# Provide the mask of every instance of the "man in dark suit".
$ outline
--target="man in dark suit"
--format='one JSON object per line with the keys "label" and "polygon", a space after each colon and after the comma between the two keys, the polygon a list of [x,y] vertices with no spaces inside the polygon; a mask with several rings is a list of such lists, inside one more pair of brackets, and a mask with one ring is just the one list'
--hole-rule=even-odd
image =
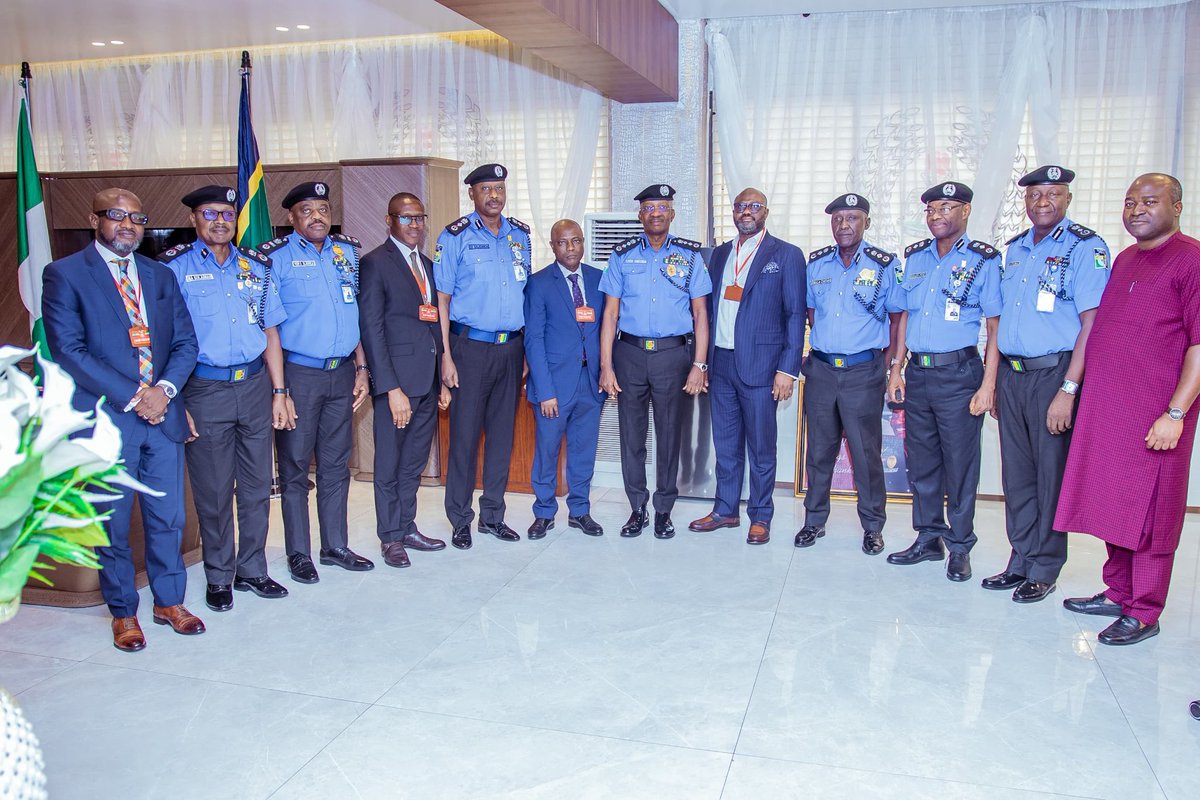
{"label": "man in dark suit", "polygon": [[749,545],[769,542],[776,468],[776,403],[790,399],[800,371],[806,318],[805,259],[800,249],[769,234],[764,227],[769,211],[764,193],[749,187],[736,197],[732,211],[739,238],[716,247],[710,262],[713,290],[708,300],[712,331],[708,378],[712,412],[717,484],[714,511],[688,525],[692,531],[707,532],[740,525],[739,504],[747,451],[750,465],[748,513],[751,523],[747,538]]}
{"label": "man in dark suit", "polygon": [[[180,548],[185,519],[183,442],[190,436],[182,397],[175,399],[197,363],[198,345],[191,320],[175,278],[168,268],[135,253],[148,220],[136,195],[114,187],[95,196],[88,221],[95,232],[95,243],[46,267],[43,278],[43,320],[51,355],[78,384],[73,404],[82,411],[96,408],[103,396],[105,410],[121,432],[123,464],[130,475],[161,495],[141,494],[147,572],[154,601],[153,620],[188,635],[204,633],[204,624],[182,605],[186,579]],[[114,647],[130,652],[145,648],[145,640],[137,620],[138,596],[129,538],[133,493],[127,489],[112,505],[106,528],[111,545],[98,548],[101,592],[111,612]]]}
{"label": "man in dark suit", "polygon": [[362,344],[371,376],[374,408],[374,491],[378,534],[385,563],[398,568],[411,565],[405,547],[423,551],[442,550],[446,543],[425,536],[415,527],[416,501],[422,471],[427,463],[436,426],[438,408],[449,407],[450,390],[441,384],[439,367],[442,345],[432,261],[419,251],[424,241],[427,216],[419,198],[403,191],[390,198],[386,220],[390,238],[365,256],[360,266],[359,320]]}
{"label": "man in dark suit", "polygon": [[542,539],[553,526],[558,506],[555,495],[558,457],[564,434],[567,442],[568,525],[595,537],[603,534],[603,528],[590,517],[590,486],[594,470],[603,397],[599,384],[599,346],[600,325],[596,309],[602,298],[599,288],[601,270],[581,263],[584,250],[584,235],[577,222],[564,218],[553,225],[549,242],[557,261],[529,279],[525,301],[525,350],[529,371],[526,395],[535,408],[536,440],[531,480],[536,498],[533,507],[535,518],[527,533],[530,539]]}

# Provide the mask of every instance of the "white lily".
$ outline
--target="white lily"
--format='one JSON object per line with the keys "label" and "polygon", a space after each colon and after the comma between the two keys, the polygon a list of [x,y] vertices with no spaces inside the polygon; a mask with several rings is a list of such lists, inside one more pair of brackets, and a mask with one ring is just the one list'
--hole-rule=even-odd
{"label": "white lily", "polygon": [[156,497],[165,497],[166,493],[151,488],[134,478],[123,468],[119,468],[113,475],[109,476],[105,479],[108,484],[113,485],[121,485],[139,492],[145,494]]}
{"label": "white lily", "polygon": [[0,399],[7,399],[17,401],[8,409],[22,427],[27,424],[30,418],[38,414],[39,401],[37,388],[32,379],[17,367],[17,363],[24,358],[31,356],[35,352],[6,345],[0,348]]}
{"label": "white lily", "polygon": [[121,450],[121,434],[98,401],[95,413],[95,424],[91,437],[79,437],[55,442],[42,453],[42,468],[47,478],[52,478],[72,470],[78,470],[78,477],[86,477],[109,469],[117,463]]}
{"label": "white lily", "polygon": [[39,355],[38,359],[41,370],[43,389],[40,407],[41,426],[33,444],[33,451],[39,454],[53,447],[68,436],[92,426],[92,414],[77,411],[71,403],[76,388],[73,379],[55,363],[43,358]]}
{"label": "white lily", "polygon": [[99,515],[92,517],[72,517],[52,512],[46,515],[43,524],[43,529],[54,529],[58,528],[75,529],[86,527],[94,523],[103,522],[107,515]]}
{"label": "white lily", "polygon": [[0,397],[0,476],[7,475],[11,469],[15,468],[25,461],[26,455],[19,451],[22,426],[18,423],[14,410],[18,403],[15,399]]}

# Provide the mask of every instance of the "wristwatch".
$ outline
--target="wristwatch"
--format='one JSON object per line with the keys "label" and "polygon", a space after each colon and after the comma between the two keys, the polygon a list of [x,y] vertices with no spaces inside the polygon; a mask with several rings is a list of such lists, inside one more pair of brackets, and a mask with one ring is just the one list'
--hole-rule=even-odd
{"label": "wristwatch", "polygon": [[161,381],[155,385],[164,390],[164,393],[168,399],[173,399],[177,396],[177,391],[171,384]]}
{"label": "wristwatch", "polygon": [[1063,393],[1074,396],[1078,393],[1079,387],[1079,383],[1066,379],[1064,379],[1060,388]]}
{"label": "wristwatch", "polygon": [[1175,407],[1169,407],[1167,413],[1167,414],[1173,421],[1180,421],[1185,417],[1185,413],[1182,409]]}
{"label": "wristwatch", "polygon": [[698,369],[703,373],[705,373],[708,371],[709,367],[707,363],[695,361],[692,366]]}

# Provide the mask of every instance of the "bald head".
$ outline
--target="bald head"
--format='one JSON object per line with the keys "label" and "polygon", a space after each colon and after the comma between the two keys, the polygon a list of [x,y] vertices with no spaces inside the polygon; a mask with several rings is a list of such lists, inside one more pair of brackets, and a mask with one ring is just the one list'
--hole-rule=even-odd
{"label": "bald head", "polygon": [[[138,248],[142,241],[147,220],[144,215],[140,199],[130,191],[119,188],[110,188],[97,193],[94,198],[89,222],[94,231],[97,242],[120,257],[128,256]],[[121,219],[113,219],[114,215]]]}
{"label": "bald head", "polygon": [[552,226],[550,238],[550,245],[559,264],[573,272],[578,268],[584,253],[584,236],[580,225],[572,219],[561,219]]}
{"label": "bald head", "polygon": [[746,188],[739,193],[735,199],[733,206],[733,219],[739,233],[740,240],[744,241],[762,231],[769,213],[766,196],[763,192],[755,188]]}
{"label": "bald head", "polygon": [[92,207],[93,212],[100,211],[115,207],[124,207],[117,204],[122,200],[135,205],[140,212],[142,205],[140,199],[132,192],[122,188],[115,187],[102,190],[94,196]]}

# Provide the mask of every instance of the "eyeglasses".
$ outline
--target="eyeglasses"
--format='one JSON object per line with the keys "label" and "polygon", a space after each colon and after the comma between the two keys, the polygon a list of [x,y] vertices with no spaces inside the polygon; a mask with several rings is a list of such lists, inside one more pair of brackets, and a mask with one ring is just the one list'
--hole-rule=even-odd
{"label": "eyeglasses", "polygon": [[421,226],[426,223],[428,215],[424,214],[414,215],[399,215],[391,214],[390,217],[402,226],[410,225]]}
{"label": "eyeglasses", "polygon": [[640,212],[644,214],[648,214],[652,213],[656,210],[661,213],[666,213],[673,207],[669,204],[663,203],[657,204],[644,204],[640,206]]}
{"label": "eyeglasses", "polygon": [[944,217],[961,208],[966,204],[962,203],[944,203],[938,206],[926,206],[924,212],[926,216],[937,214]]}
{"label": "eyeglasses", "polygon": [[115,208],[92,211],[97,217],[103,217],[116,222],[124,221],[128,218],[130,222],[136,225],[143,226],[147,224],[149,220],[149,215],[139,212],[129,212],[123,209]]}
{"label": "eyeglasses", "polygon": [[733,212],[740,214],[748,210],[755,214],[766,208],[766,204],[758,202],[738,202],[733,204]]}
{"label": "eyeglasses", "polygon": [[506,187],[502,184],[493,186],[491,185],[482,184],[471,187],[475,192],[484,196],[491,195],[506,195]]}
{"label": "eyeglasses", "polygon": [[236,211],[230,210],[225,210],[205,209],[200,212],[204,220],[211,222],[215,221],[219,218],[227,222],[233,222],[237,217]]}

